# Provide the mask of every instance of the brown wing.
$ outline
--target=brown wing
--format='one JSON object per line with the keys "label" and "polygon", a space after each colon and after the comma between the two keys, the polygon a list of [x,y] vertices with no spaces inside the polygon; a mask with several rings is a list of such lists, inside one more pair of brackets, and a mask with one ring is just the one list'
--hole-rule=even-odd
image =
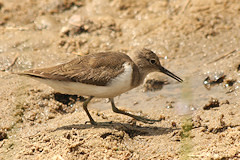
{"label": "brown wing", "polygon": [[104,86],[113,78],[124,71],[123,64],[125,61],[129,62],[133,64],[132,60],[126,55],[122,53],[107,52],[103,52],[103,53],[92,54],[87,56],[79,57],[67,63],[48,68],[39,69],[35,69],[27,71],[19,74],[22,75],[27,75],[33,77],[48,79],[63,81],[81,82],[81,83],[98,85],[99,86]]}

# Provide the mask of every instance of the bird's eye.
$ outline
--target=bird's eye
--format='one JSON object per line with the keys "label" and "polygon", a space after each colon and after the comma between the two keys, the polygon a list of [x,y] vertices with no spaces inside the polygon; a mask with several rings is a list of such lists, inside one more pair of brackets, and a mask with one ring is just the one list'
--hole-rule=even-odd
{"label": "bird's eye", "polygon": [[151,64],[155,64],[156,62],[156,60],[155,59],[151,59],[150,62]]}

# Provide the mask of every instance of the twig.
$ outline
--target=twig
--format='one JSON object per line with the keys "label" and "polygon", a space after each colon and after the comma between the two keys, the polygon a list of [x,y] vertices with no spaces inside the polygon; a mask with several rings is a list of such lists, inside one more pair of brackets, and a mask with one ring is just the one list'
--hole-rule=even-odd
{"label": "twig", "polygon": [[236,49],[232,50],[232,51],[227,53],[220,57],[210,62],[207,63],[210,64],[218,61],[236,52],[238,50]]}
{"label": "twig", "polygon": [[182,11],[183,14],[189,5],[191,1],[192,0],[188,0],[184,7]]}
{"label": "twig", "polygon": [[1,71],[6,71],[10,69],[10,68],[14,66],[18,58],[19,54],[17,53],[14,58],[12,62],[9,66],[5,68],[0,70]]}
{"label": "twig", "polygon": [[6,141],[2,141],[0,144],[0,149],[2,147],[5,142]]}
{"label": "twig", "polygon": [[1,26],[0,30],[17,30],[21,31],[30,30],[29,28],[19,27],[10,27],[2,28]]}

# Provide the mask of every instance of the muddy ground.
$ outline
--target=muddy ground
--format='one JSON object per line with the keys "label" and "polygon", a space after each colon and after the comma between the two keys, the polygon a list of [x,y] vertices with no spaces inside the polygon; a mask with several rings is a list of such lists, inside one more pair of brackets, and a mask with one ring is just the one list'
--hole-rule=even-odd
{"label": "muddy ground", "polygon": [[[120,0],[48,0],[37,1],[32,0],[0,0],[0,146],[0,159],[51,159],[55,160],[80,159],[212,159],[240,159],[240,60],[240,0],[234,0],[157,0],[126,1]],[[144,47],[149,48],[159,55],[162,65],[185,80],[184,84],[180,84],[160,73],[150,75],[144,85],[115,98],[117,106],[134,113],[156,119],[162,119],[162,121],[154,124],[146,124],[136,121],[129,117],[113,113],[109,103],[104,99],[96,99],[90,104],[89,109],[95,120],[102,123],[96,127],[85,123],[88,119],[81,106],[85,98],[81,97],[56,94],[50,87],[33,80],[13,74],[11,72],[20,72],[27,69],[51,66],[69,61],[75,57],[102,51],[118,51],[129,53],[136,49]],[[112,121],[111,125],[105,123]]]}

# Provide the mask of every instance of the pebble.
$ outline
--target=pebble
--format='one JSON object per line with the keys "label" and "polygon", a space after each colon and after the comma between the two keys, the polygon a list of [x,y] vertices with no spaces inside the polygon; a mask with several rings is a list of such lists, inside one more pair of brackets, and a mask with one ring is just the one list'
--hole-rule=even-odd
{"label": "pebble", "polygon": [[4,140],[2,139],[7,139],[7,133],[6,133],[2,131],[0,131],[0,141]]}

